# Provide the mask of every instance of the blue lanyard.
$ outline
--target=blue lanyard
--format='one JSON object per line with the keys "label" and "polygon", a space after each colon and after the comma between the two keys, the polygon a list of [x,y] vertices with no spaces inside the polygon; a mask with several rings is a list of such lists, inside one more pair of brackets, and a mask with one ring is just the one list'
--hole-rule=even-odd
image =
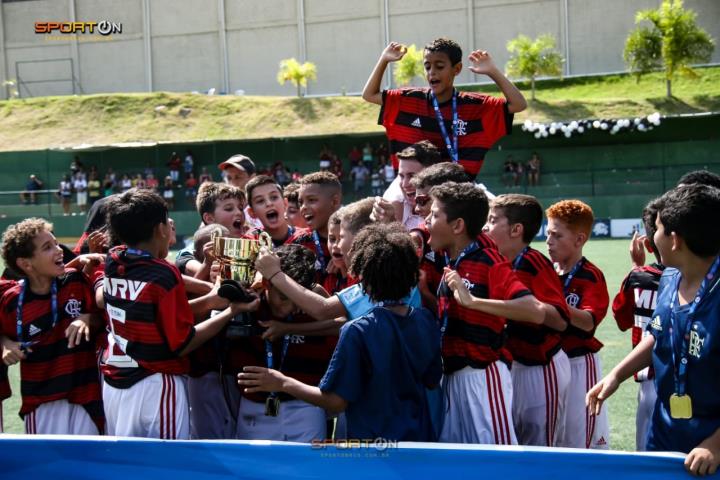
{"label": "blue lanyard", "polygon": [[563,292],[566,297],[569,291],[570,284],[572,280],[577,273],[582,267],[585,261],[583,256],[575,265],[572,270],[568,273],[563,286]]}
{"label": "blue lanyard", "polygon": [[127,253],[141,257],[152,258],[152,255],[148,252],[140,249],[136,249],[128,247],[126,250]]}
{"label": "blue lanyard", "polygon": [[[18,297],[16,311],[16,326],[17,340],[21,345],[21,349],[26,349],[35,343],[34,341],[30,341],[24,342],[22,329],[23,325],[22,319],[22,315],[24,300],[27,284],[25,280],[21,280],[20,282],[21,288],[20,293]],[[53,280],[51,284],[51,300],[52,322],[51,330],[55,327],[58,322],[57,293],[57,285],[56,280]]]}
{"label": "blue lanyard", "polygon": [[[672,359],[674,368],[674,374],[675,392],[680,396],[685,395],[687,374],[689,343],[691,329],[694,315],[705,294],[708,287],[714,278],[720,265],[720,257],[717,257],[704,278],[688,311],[683,334],[680,342],[676,342],[677,336],[681,328],[678,320],[676,329],[675,304],[677,298],[682,274],[678,274],[676,283],[674,286],[670,304],[670,321],[671,331],[670,335]],[[679,356],[679,363],[677,360]]]}
{"label": "blue lanyard", "polygon": [[430,91],[430,96],[432,100],[435,113],[442,136],[449,154],[453,162],[456,163],[459,161],[458,146],[457,123],[458,125],[457,98],[457,91],[453,90],[452,103],[452,143],[447,131],[441,111],[436,97],[432,91]]}
{"label": "blue lanyard", "polygon": [[[283,336],[283,341],[281,350],[281,354],[277,370],[281,371],[288,351],[290,340],[290,334]],[[274,358],[272,344],[269,340],[264,340],[265,348],[267,369],[274,369]],[[289,315],[286,320],[288,323],[293,321],[292,315]]]}
{"label": "blue lanyard", "polygon": [[512,266],[513,270],[517,270],[524,256],[527,252],[529,250],[529,246],[526,246],[516,257],[513,262]]}
{"label": "blue lanyard", "polygon": [[318,232],[315,230],[313,230],[312,235],[316,250],[317,254],[317,259],[321,267],[320,271],[324,271],[326,267],[326,260],[324,255],[322,246]]}
{"label": "blue lanyard", "polygon": [[[441,341],[446,331],[449,321],[449,305],[450,293],[447,284],[443,275],[438,288],[438,308],[439,308],[442,321],[440,329],[441,337]],[[445,255],[446,263],[451,269],[456,270],[463,259],[466,255],[480,249],[478,242],[474,241],[464,249],[457,258],[453,264],[446,253]]]}

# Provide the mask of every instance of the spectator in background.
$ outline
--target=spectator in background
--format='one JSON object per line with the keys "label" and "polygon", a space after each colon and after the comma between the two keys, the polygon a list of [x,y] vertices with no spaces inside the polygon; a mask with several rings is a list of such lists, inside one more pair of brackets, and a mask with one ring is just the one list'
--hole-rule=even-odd
{"label": "spectator in background", "polygon": [[192,153],[190,149],[187,149],[183,164],[185,176],[187,177],[190,173],[194,173],[194,158]]}
{"label": "spectator in background", "polygon": [[371,176],[371,187],[373,196],[378,196],[382,195],[384,185],[382,176],[383,174],[383,168],[379,167],[377,171],[374,172]]}
{"label": "spectator in background", "polygon": [[276,181],[279,185],[283,187],[289,183],[290,183],[290,175],[288,171],[282,162],[276,162],[273,168],[273,175]]}
{"label": "spectator in background", "polygon": [[331,162],[331,167],[330,171],[336,175],[339,180],[342,180],[344,172],[343,171],[342,161],[340,159],[337,155],[333,154]]}
{"label": "spectator in background", "polygon": [[146,182],[141,173],[138,173],[132,182],[132,187],[137,188],[146,188]]}
{"label": "spectator in background", "polygon": [[198,181],[192,172],[189,172],[185,181],[185,195],[193,206],[195,203],[195,199],[197,192]]}
{"label": "spectator in background", "polygon": [[502,180],[504,187],[513,187],[516,183],[516,165],[513,159],[512,155],[508,155],[505,161],[503,167]]}
{"label": "spectator in background", "polygon": [[541,161],[537,153],[538,152],[533,152],[530,160],[526,164],[528,183],[531,186],[535,186],[539,184],[540,167]]}
{"label": "spectator in background", "polygon": [[297,168],[293,171],[292,176],[292,182],[295,183],[300,182],[298,181],[302,178],[302,174]]}
{"label": "spectator in background", "polygon": [[354,192],[356,195],[364,191],[366,182],[370,174],[370,171],[364,163],[362,163],[352,168],[350,175],[354,182]]}
{"label": "spectator in background", "polygon": [[85,175],[82,171],[78,171],[73,182],[73,187],[76,193],[77,204],[79,208],[82,213],[86,212],[87,208],[87,187],[88,187]]}
{"label": "spectator in background", "polygon": [[107,169],[106,177],[109,177],[111,181],[115,184],[117,179],[116,180],[116,175],[111,167]]}
{"label": "spectator in background", "polygon": [[153,191],[153,192],[157,192],[159,188],[159,183],[158,179],[155,178],[154,174],[151,173],[147,175],[146,182],[146,188]]}
{"label": "spectator in background", "polygon": [[386,187],[390,185],[394,181],[396,173],[390,162],[386,160],[382,166]]}
{"label": "spectator in background", "polygon": [[183,162],[179,155],[175,152],[173,152],[170,159],[167,163],[170,172],[170,176],[173,182],[178,183],[179,179],[180,170]]}
{"label": "spectator in background", "polygon": [[163,188],[162,195],[167,205],[169,210],[174,209],[174,200],[173,181],[171,176],[166,176],[164,182]]}
{"label": "spectator in background", "polygon": [[121,190],[123,193],[129,190],[133,187],[133,180],[129,178],[128,174],[123,174],[120,184]]}
{"label": "spectator in background", "polygon": [[350,165],[351,168],[359,164],[362,160],[362,153],[359,148],[355,144],[350,151],[348,155],[348,158]]}
{"label": "spectator in background", "polygon": [[72,182],[69,175],[65,175],[61,181],[59,186],[58,193],[59,198],[63,209],[63,216],[70,216],[70,211],[72,191]]}
{"label": "spectator in background", "polygon": [[513,162],[514,170],[515,170],[514,183],[515,186],[519,186],[521,183],[524,177],[524,167],[522,163],[523,162]]}
{"label": "spectator in background", "polygon": [[73,179],[80,172],[84,172],[84,166],[79,157],[77,156],[76,155],[70,165],[70,169]]}
{"label": "spectator in background", "polygon": [[205,182],[213,182],[212,175],[207,171],[207,167],[202,167],[201,173],[198,179],[198,184],[201,184]]}
{"label": "spectator in background", "polygon": [[364,147],[362,153],[362,160],[365,165],[369,169],[371,169],[373,164],[373,151],[371,146],[369,142],[367,142]]}
{"label": "spectator in background", "polygon": [[320,171],[326,171],[330,169],[331,164],[332,152],[326,144],[322,146],[319,157],[319,167]]}
{"label": "spectator in background", "polygon": [[105,197],[109,196],[113,194],[115,189],[115,182],[114,175],[109,168],[104,178],[103,183],[103,196]]}
{"label": "spectator in background", "polygon": [[101,187],[101,183],[97,177],[97,172],[91,169],[88,182],[87,181],[88,194],[88,198],[90,206],[96,201],[102,197]]}
{"label": "spectator in background", "polygon": [[387,143],[383,142],[378,145],[378,146],[375,151],[375,156],[380,164],[384,164],[387,163],[388,159],[388,152]]}
{"label": "spectator in background", "polygon": [[37,202],[36,192],[42,189],[43,183],[33,174],[31,174],[23,192],[20,193],[20,197],[23,204],[27,204],[29,203],[36,204]]}

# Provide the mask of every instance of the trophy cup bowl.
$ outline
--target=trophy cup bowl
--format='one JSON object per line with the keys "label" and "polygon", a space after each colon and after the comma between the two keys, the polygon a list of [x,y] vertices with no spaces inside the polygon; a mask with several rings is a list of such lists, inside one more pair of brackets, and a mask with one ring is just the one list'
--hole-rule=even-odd
{"label": "trophy cup bowl", "polygon": [[267,232],[261,232],[258,239],[236,238],[224,237],[217,235],[213,235],[213,239],[214,253],[220,265],[220,276],[222,280],[234,280],[246,287],[252,283],[256,273],[255,262],[260,250],[264,246],[272,249],[272,240]]}

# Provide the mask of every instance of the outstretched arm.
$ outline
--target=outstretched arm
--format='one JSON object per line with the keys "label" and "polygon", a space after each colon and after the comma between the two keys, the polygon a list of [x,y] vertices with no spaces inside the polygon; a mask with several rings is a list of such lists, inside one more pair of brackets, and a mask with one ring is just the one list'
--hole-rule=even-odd
{"label": "outstretched arm", "polygon": [[366,83],[362,94],[362,98],[367,101],[378,105],[382,105],[382,94],[380,89],[382,82],[382,78],[385,72],[388,63],[400,60],[405,55],[407,48],[402,44],[395,42],[391,42],[383,51],[378,61]]}
{"label": "outstretched arm", "polygon": [[490,77],[496,84],[506,98],[508,105],[508,111],[511,113],[517,113],[526,109],[527,103],[523,95],[517,88],[502,72],[494,63],[490,55],[487,51],[479,50],[475,50],[468,56],[471,64],[470,70],[477,74],[484,74]]}

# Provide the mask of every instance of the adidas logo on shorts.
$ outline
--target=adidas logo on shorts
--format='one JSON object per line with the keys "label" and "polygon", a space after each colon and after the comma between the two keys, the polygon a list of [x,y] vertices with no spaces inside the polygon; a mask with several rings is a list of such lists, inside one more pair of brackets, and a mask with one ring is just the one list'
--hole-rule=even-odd
{"label": "adidas logo on shorts", "polygon": [[419,117],[417,117],[411,124],[413,127],[422,128],[421,121]]}
{"label": "adidas logo on shorts", "polygon": [[598,441],[597,440],[597,445],[602,446],[607,445],[607,443],[603,436],[602,435]]}
{"label": "adidas logo on shorts", "polygon": [[662,331],[662,326],[659,314],[653,318],[650,324],[650,328],[651,328],[658,331]]}

